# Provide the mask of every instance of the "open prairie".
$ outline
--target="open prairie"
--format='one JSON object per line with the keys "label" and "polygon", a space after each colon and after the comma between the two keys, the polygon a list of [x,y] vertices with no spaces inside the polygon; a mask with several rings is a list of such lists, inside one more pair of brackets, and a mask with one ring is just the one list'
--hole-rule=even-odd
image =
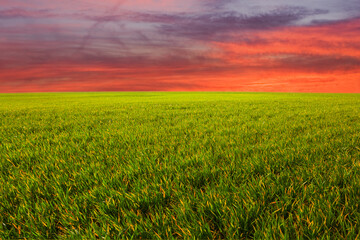
{"label": "open prairie", "polygon": [[306,239],[318,238],[333,239],[354,239],[360,236],[360,94],[238,93],[202,93],[124,92],[120,93],[56,93],[0,94],[0,238],[92,238],[106,239],[123,238],[148,239],[167,238]]}

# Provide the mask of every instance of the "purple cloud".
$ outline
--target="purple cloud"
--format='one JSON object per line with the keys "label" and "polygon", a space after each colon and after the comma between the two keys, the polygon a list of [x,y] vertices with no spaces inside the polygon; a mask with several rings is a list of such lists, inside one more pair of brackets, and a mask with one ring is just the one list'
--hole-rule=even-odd
{"label": "purple cloud", "polygon": [[288,26],[305,17],[313,15],[323,14],[327,12],[326,10],[310,10],[303,8],[282,7],[273,11],[252,16],[236,13],[238,12],[219,12],[193,16],[189,16],[184,15],[176,21],[168,24],[164,24],[160,26],[160,32],[166,34],[173,34],[181,36],[187,36],[191,38],[202,39],[207,40],[220,34],[234,31],[264,30],[272,29],[277,27]]}
{"label": "purple cloud", "polygon": [[22,8],[11,8],[7,9],[0,9],[0,19],[5,19],[24,18],[45,18],[57,16],[56,14],[52,13],[51,13],[49,9],[42,9],[30,10]]}

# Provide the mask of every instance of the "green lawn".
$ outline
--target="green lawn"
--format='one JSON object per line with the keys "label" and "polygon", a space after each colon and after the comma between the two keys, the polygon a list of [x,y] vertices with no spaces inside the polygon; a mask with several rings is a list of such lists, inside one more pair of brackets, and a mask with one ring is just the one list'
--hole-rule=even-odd
{"label": "green lawn", "polygon": [[165,238],[308,239],[318,238],[333,239],[360,239],[360,94],[231,93],[182,93],[136,92],[130,93],[74,93],[0,94],[0,238],[83,238],[90,239],[143,238],[148,239]]}

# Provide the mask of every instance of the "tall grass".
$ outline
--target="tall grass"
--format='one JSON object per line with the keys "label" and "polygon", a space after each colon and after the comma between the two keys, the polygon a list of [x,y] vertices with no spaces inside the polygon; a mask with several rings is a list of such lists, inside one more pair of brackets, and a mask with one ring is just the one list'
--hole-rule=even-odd
{"label": "tall grass", "polygon": [[315,238],[336,239],[354,239],[360,236],[360,95],[323,94],[241,93],[69,93],[47,94],[0,94],[0,238],[98,238],[107,239],[122,238],[151,239],[162,238],[311,239]]}

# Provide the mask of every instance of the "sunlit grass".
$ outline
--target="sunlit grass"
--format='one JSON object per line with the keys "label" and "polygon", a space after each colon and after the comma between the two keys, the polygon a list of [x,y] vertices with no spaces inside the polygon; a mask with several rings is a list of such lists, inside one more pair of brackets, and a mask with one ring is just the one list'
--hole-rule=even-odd
{"label": "sunlit grass", "polygon": [[329,94],[231,93],[69,93],[47,94],[1,94],[0,100],[0,238],[106,238],[225,238],[288,239],[305,238],[354,239],[360,237],[360,95]]}

